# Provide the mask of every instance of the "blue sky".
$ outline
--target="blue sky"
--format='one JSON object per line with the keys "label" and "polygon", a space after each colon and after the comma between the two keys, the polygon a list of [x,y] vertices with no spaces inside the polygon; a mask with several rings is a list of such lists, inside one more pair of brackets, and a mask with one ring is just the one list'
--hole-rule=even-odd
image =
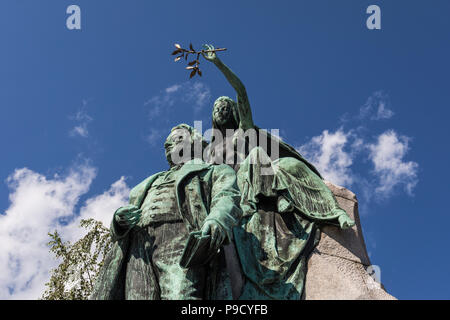
{"label": "blue sky", "polygon": [[[171,127],[182,122],[193,125],[193,120],[202,120],[206,129],[211,120],[212,103],[217,96],[235,96],[233,90],[214,66],[202,60],[203,77],[190,80],[184,64],[172,62],[173,43],[198,47],[205,42],[229,49],[219,57],[237,73],[247,88],[255,123],[261,128],[279,128],[282,139],[298,149],[321,169],[326,178],[355,192],[360,202],[360,215],[371,262],[381,267],[381,279],[388,291],[399,299],[450,299],[448,249],[450,216],[446,204],[449,176],[448,124],[449,110],[450,3],[446,1],[269,1],[172,1],[3,0],[0,4],[0,36],[3,45],[0,52],[0,145],[3,149],[0,170],[0,236],[4,245],[0,250],[0,298],[38,298],[48,275],[48,269],[56,264],[45,252],[46,231],[61,227],[69,239],[78,237],[75,222],[88,215],[108,221],[114,209],[126,200],[128,190],[149,175],[167,167],[163,152],[163,142]],[[72,3],[81,7],[82,30],[66,29],[66,9]],[[366,8],[372,4],[380,5],[382,15],[381,30],[368,30]]]}

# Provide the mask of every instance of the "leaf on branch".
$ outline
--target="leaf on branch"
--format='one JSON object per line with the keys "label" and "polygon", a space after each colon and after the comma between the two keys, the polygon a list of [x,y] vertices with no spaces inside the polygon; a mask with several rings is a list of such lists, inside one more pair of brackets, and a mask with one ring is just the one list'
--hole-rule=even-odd
{"label": "leaf on branch", "polygon": [[191,78],[196,74],[197,70],[198,69],[194,69],[190,74],[190,78]]}
{"label": "leaf on branch", "polygon": [[197,72],[199,76],[202,76],[202,71],[201,73],[200,69],[198,69],[198,72]]}
{"label": "leaf on branch", "polygon": [[189,46],[191,51],[195,51],[192,44],[191,42]]}
{"label": "leaf on branch", "polygon": [[100,268],[104,263],[105,256],[111,248],[111,238],[108,229],[100,222],[93,219],[80,220],[80,227],[85,228],[88,232],[84,237],[72,244],[68,242],[63,242],[58,233],[49,233],[50,239],[50,251],[54,253],[56,257],[62,259],[61,263],[57,268],[52,270],[49,282],[45,284],[46,289],[41,299],[50,300],[65,300],[69,299],[83,300],[88,298],[93,289],[93,285],[99,272]]}
{"label": "leaf on branch", "polygon": [[194,66],[189,66],[185,68],[188,70],[192,69],[196,69],[195,68]]}
{"label": "leaf on branch", "polygon": [[181,49],[181,46],[178,44],[176,43],[174,44],[177,49]]}
{"label": "leaf on branch", "polygon": [[189,66],[194,66],[192,65],[196,64],[197,60],[194,60],[188,63]]}
{"label": "leaf on branch", "polygon": [[175,55],[181,52],[182,51],[178,49],[174,51],[173,50],[172,55]]}
{"label": "leaf on branch", "polygon": [[174,61],[176,62],[180,60],[182,56],[179,56],[175,58]]}

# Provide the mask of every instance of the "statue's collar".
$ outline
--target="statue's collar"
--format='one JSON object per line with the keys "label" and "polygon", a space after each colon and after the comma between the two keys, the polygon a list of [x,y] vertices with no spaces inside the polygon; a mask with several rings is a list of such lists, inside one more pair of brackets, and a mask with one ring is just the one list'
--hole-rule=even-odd
{"label": "statue's collar", "polygon": [[199,164],[207,164],[204,161],[198,158],[194,158],[194,159],[188,161],[183,165]]}
{"label": "statue's collar", "polygon": [[169,168],[169,171],[178,170],[186,165],[197,165],[195,164],[203,165],[208,164],[201,159],[195,158],[188,161],[183,164],[178,164],[173,166]]}
{"label": "statue's collar", "polygon": [[209,167],[212,164],[209,164],[200,159],[195,158],[193,159],[188,161],[183,165],[181,166],[180,171],[182,173],[179,173],[183,176],[186,174],[188,174],[195,171],[202,170]]}

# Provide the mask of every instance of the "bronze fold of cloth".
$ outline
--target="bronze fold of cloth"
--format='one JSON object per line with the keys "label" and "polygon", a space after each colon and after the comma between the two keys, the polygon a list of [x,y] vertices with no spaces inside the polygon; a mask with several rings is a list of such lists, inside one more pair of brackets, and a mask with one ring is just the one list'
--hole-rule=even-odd
{"label": "bronze fold of cloth", "polygon": [[318,175],[309,168],[304,162],[292,157],[282,158],[272,161],[262,148],[256,147],[241,165],[237,174],[239,187],[242,193],[241,204],[243,211],[243,217],[239,226],[233,229],[236,247],[246,281],[239,299],[290,299],[297,300],[302,298],[307,266],[307,259],[319,240],[320,234],[317,229],[322,222],[339,226],[339,217],[347,214],[338,204],[333,194]]}
{"label": "bronze fold of cloth", "polygon": [[207,164],[200,160],[192,159],[178,169],[174,168],[150,176],[131,190],[127,208],[131,210],[144,209],[140,222],[127,231],[119,229],[116,220],[112,219],[111,230],[113,245],[106,257],[90,299],[94,300],[133,299],[144,300],[167,299],[231,299],[231,289],[224,286],[224,269],[223,256],[220,254],[188,268],[179,265],[191,233],[197,234],[206,221],[216,220],[226,235],[225,245],[232,240],[232,227],[236,225],[241,216],[241,210],[239,206],[240,196],[236,182],[235,172],[228,165],[215,165]]}

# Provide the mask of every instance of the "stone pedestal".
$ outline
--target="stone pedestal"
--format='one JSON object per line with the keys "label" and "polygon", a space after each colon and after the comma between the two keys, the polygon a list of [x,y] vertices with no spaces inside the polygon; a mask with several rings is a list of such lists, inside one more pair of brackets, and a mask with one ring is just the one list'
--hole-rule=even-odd
{"label": "stone pedestal", "polygon": [[353,300],[357,299],[384,300],[396,299],[386,292],[382,286],[373,279],[368,273],[373,271],[366,249],[359,218],[358,209],[358,204],[355,193],[326,181],[327,185],[336,197],[340,205],[357,224],[352,228],[344,230],[331,226],[322,227],[321,240],[309,258],[304,296],[305,300]]}

